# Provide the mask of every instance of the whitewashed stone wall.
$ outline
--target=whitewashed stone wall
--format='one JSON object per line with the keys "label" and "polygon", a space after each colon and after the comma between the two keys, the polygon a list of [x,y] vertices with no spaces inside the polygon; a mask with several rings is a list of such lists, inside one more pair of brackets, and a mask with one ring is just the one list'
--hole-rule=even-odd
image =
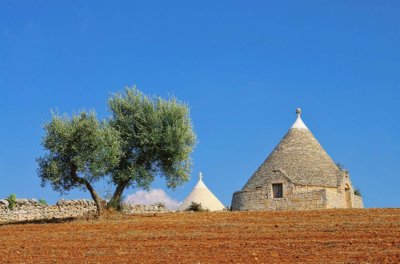
{"label": "whitewashed stone wall", "polygon": [[[15,208],[9,209],[9,204],[7,200],[0,200],[0,222],[8,222],[25,221],[42,220],[63,219],[80,217],[91,214],[96,212],[96,208],[94,202],[90,200],[61,200],[56,203],[56,205],[45,205],[40,203],[35,199],[17,199]],[[124,213],[129,214],[158,213],[169,212],[163,204],[155,204],[153,205],[124,205]]]}

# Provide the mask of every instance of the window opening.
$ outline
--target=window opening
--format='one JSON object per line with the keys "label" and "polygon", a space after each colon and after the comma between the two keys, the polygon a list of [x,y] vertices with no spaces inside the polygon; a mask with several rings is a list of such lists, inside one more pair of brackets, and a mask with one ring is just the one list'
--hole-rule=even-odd
{"label": "window opening", "polygon": [[277,184],[272,184],[273,196],[273,198],[282,198],[283,196],[283,184],[281,183]]}

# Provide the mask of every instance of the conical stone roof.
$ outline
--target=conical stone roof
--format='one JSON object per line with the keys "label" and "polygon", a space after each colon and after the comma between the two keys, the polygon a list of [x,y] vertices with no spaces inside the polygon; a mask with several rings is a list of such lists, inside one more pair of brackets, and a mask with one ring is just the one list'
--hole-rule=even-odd
{"label": "conical stone roof", "polygon": [[274,150],[244,186],[243,190],[251,189],[262,186],[277,172],[282,173],[288,178],[288,180],[295,184],[307,186],[316,186],[337,187],[342,173],[304,123],[301,118],[301,110],[297,108],[297,120]]}
{"label": "conical stone roof", "polygon": [[225,207],[218,199],[208,188],[204,183],[202,179],[202,173],[199,173],[199,180],[195,186],[192,191],[186,198],[179,207],[177,211],[183,211],[187,209],[192,203],[193,202],[201,204],[204,209],[207,209],[211,211],[219,211],[224,209]]}

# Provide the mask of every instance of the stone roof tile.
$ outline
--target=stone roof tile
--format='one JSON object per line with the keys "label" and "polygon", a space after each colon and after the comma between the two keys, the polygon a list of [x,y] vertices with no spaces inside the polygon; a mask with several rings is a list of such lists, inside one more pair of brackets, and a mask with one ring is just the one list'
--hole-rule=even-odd
{"label": "stone roof tile", "polygon": [[334,187],[338,187],[338,179],[342,178],[342,173],[311,132],[304,124],[300,117],[301,109],[296,110],[298,117],[293,126],[269,156],[249,180],[243,188],[243,190],[252,189],[264,185],[273,174],[274,171],[279,170],[284,171],[287,177],[291,179],[293,183],[300,185]]}

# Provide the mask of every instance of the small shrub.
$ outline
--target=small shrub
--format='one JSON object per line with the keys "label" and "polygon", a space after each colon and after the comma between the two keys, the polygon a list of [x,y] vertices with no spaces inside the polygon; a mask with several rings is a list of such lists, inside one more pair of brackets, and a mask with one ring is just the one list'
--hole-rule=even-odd
{"label": "small shrub", "polygon": [[47,201],[44,199],[40,199],[38,200],[39,204],[46,205],[48,205]]}
{"label": "small shrub", "polygon": [[342,163],[338,162],[337,161],[336,165],[338,168],[340,170],[344,172],[348,173],[349,171]]}
{"label": "small shrub", "polygon": [[17,204],[16,201],[16,194],[11,194],[11,195],[6,198],[6,199],[9,203],[9,209],[13,209],[16,205]]}
{"label": "small shrub", "polygon": [[207,209],[202,207],[201,203],[192,202],[190,206],[186,209],[186,211],[201,212],[206,212],[210,210]]}
{"label": "small shrub", "polygon": [[354,191],[354,195],[360,196],[361,198],[362,194],[361,196],[361,192],[357,187]]}

